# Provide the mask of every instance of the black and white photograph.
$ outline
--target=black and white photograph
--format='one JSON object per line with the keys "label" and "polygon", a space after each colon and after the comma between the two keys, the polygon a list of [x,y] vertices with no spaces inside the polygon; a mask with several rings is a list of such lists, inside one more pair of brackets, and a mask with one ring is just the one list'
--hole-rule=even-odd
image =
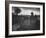
{"label": "black and white photograph", "polygon": [[44,3],[37,3],[31,2],[33,3],[29,2],[31,3],[27,2],[19,2],[17,3],[13,2],[15,3],[10,3],[8,7],[9,8],[8,11],[9,9],[8,14],[9,12],[8,17],[9,21],[8,22],[8,35],[12,36],[13,34],[13,36],[18,35],[22,36],[23,35],[32,35],[30,36],[35,35],[44,35],[44,22],[43,24],[44,20],[44,12],[43,14],[44,10],[44,5],[43,7]]}
{"label": "black and white photograph", "polygon": [[12,7],[12,31],[24,31],[28,30],[26,31],[31,30],[40,30],[40,8],[34,8],[22,7]]}

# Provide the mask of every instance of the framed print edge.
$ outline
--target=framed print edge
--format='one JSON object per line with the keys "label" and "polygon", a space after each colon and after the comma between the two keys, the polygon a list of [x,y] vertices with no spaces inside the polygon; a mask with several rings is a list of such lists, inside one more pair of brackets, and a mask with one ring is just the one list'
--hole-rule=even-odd
{"label": "framed print edge", "polygon": [[[5,1],[5,37],[18,37],[29,36],[34,36],[45,35],[45,3],[43,3],[37,2],[39,3],[35,2],[28,2],[16,1]],[[11,3],[15,2],[14,3],[16,2],[17,4],[17,2],[20,3],[24,4],[22,3],[27,4],[37,4],[35,5],[39,4],[37,5],[43,5],[43,33],[32,34],[28,34],[16,35],[9,35],[9,4]]]}

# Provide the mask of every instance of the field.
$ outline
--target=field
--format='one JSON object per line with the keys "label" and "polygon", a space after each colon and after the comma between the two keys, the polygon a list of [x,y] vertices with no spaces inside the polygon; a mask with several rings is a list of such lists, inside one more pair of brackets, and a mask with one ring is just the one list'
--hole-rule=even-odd
{"label": "field", "polygon": [[14,31],[18,31],[31,30],[40,30],[40,16],[36,16],[24,15],[18,15],[20,16],[13,15],[12,18],[12,30]]}

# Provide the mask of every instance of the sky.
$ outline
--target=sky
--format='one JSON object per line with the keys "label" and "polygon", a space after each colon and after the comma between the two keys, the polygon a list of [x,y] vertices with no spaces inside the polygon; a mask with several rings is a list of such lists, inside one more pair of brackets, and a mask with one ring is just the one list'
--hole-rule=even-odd
{"label": "sky", "polygon": [[[40,15],[40,9],[38,8],[28,8],[20,7],[22,8],[18,8],[22,10],[21,11],[18,15],[31,15],[31,12],[33,12],[33,15]],[[14,10],[13,8],[13,12],[14,14]]]}

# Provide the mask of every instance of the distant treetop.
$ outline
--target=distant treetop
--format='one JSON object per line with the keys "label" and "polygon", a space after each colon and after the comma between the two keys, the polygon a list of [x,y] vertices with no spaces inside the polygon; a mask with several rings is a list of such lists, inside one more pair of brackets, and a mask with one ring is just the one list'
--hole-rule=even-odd
{"label": "distant treetop", "polygon": [[31,12],[31,16],[33,16],[33,12]]}
{"label": "distant treetop", "polygon": [[14,8],[16,14],[20,13],[21,11],[21,9],[17,7]]}

